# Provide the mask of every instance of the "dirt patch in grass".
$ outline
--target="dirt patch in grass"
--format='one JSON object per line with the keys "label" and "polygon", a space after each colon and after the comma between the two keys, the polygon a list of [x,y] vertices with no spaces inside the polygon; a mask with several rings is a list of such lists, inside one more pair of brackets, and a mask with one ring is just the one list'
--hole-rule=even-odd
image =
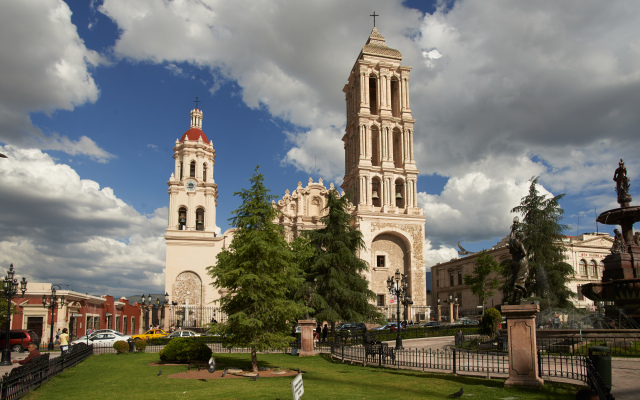
{"label": "dirt patch in grass", "polygon": [[287,377],[296,376],[299,372],[292,370],[283,370],[271,368],[261,368],[258,374],[249,371],[234,367],[226,368],[222,365],[218,364],[215,372],[211,373],[208,372],[208,364],[203,363],[199,364],[193,363],[188,366],[187,364],[169,363],[151,363],[147,365],[160,367],[165,366],[174,366],[183,365],[187,371],[184,372],[168,375],[169,378],[186,379],[198,379],[202,380],[247,378],[251,379],[258,375],[258,378]]}

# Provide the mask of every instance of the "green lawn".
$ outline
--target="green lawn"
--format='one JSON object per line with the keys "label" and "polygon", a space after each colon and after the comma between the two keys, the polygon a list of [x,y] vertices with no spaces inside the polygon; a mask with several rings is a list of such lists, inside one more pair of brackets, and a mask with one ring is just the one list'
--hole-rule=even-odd
{"label": "green lawn", "polygon": [[[75,367],[64,372],[41,387],[23,397],[27,400],[38,399],[102,399],[232,399],[292,399],[290,383],[293,377],[262,378],[255,381],[247,379],[189,380],[168,378],[172,374],[186,371],[186,366],[162,366],[162,376],[157,376],[159,367],[147,365],[160,359],[157,354],[108,354],[93,356]],[[327,356],[297,357],[286,354],[260,354],[258,358],[260,367],[278,367],[284,369],[300,369],[304,371],[303,379],[305,392],[302,398],[315,400],[328,399],[376,399],[387,400],[395,398],[407,399],[442,399],[464,387],[464,398],[483,399],[573,399],[578,388],[570,385],[547,383],[541,391],[532,391],[503,387],[504,380],[472,378],[443,374],[427,373],[350,365],[330,360]],[[217,362],[229,367],[249,368],[250,359],[248,354],[215,354]]]}

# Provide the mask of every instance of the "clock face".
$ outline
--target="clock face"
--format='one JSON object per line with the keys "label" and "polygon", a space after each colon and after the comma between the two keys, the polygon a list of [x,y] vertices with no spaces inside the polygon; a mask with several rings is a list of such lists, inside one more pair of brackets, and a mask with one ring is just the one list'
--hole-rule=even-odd
{"label": "clock face", "polygon": [[185,185],[185,186],[188,191],[192,191],[196,190],[197,186],[197,183],[193,180],[188,180]]}

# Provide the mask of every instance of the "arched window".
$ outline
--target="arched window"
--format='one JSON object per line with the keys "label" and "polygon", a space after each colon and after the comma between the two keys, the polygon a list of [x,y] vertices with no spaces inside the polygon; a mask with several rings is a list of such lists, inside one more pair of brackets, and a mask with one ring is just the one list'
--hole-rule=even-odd
{"label": "arched window", "polygon": [[190,165],[190,177],[195,177],[196,167],[196,162],[194,161],[192,161]]}
{"label": "arched window", "polygon": [[382,201],[382,196],[383,194],[381,190],[380,178],[376,177],[375,176],[372,180],[372,195],[371,197],[373,206],[377,207],[381,207]]}
{"label": "arched window", "polygon": [[196,230],[201,231],[205,230],[204,229],[204,209],[199,207],[196,211]]}
{"label": "arched window", "polygon": [[604,269],[604,263],[601,259],[599,262],[597,274],[598,277],[602,277],[602,276]]}
{"label": "arched window", "polygon": [[579,263],[579,271],[578,271],[580,275],[587,275],[587,270],[586,268],[587,264],[585,260],[583,258]]}
{"label": "arched window", "polygon": [[374,74],[369,77],[369,94],[370,110],[370,114],[374,115],[378,115],[377,98],[377,78]]}
{"label": "arched window", "polygon": [[400,208],[404,208],[405,201],[404,197],[405,199],[404,183],[402,179],[397,179],[395,182],[395,195],[394,193],[396,207]]}
{"label": "arched window", "polygon": [[207,180],[207,165],[205,162],[203,165],[203,176],[202,178],[205,183]]}
{"label": "arched window", "polygon": [[595,277],[597,274],[597,269],[596,262],[595,260],[591,260],[589,263],[589,276]]}
{"label": "arched window", "polygon": [[391,101],[392,117],[400,117],[400,105],[399,82],[397,78],[393,77],[391,80]]}
{"label": "arched window", "polygon": [[178,212],[178,229],[181,230],[186,230],[186,222],[187,210],[185,207],[181,207]]}
{"label": "arched window", "polygon": [[397,168],[402,168],[403,164],[402,155],[403,150],[402,147],[402,133],[398,129],[394,129],[393,134],[393,154],[394,166]]}
{"label": "arched window", "polygon": [[377,127],[373,126],[371,129],[371,133],[372,153],[371,151],[372,156],[371,160],[372,166],[380,166],[381,161],[380,160],[381,149],[380,148],[380,142],[379,131]]}

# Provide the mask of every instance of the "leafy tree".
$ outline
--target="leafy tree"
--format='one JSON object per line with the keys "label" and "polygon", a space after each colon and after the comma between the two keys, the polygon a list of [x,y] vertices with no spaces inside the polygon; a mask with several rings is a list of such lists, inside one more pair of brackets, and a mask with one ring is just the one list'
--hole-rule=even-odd
{"label": "leafy tree", "polygon": [[270,202],[275,196],[270,195],[264,185],[264,179],[257,166],[251,180],[251,188],[234,193],[242,199],[242,204],[234,213],[230,221],[237,230],[229,247],[220,252],[217,257],[217,265],[208,267],[208,272],[212,277],[214,286],[228,290],[227,294],[219,300],[223,311],[228,315],[228,320],[213,327],[214,332],[226,333],[226,343],[239,347],[247,347],[251,349],[251,360],[253,372],[257,372],[257,351],[269,349],[286,348],[294,338],[290,336],[290,321],[294,321],[306,312],[306,307],[293,300],[292,289],[304,283],[301,272],[293,261],[293,254],[282,233],[282,228],[274,223],[277,212]]}
{"label": "leafy tree", "polygon": [[[540,300],[542,309],[551,306],[572,307],[570,299],[574,294],[566,287],[573,267],[564,262],[563,247],[561,243],[564,238],[563,231],[569,229],[567,225],[561,224],[562,217],[564,212],[559,203],[565,194],[549,197],[539,194],[537,186],[539,177],[535,177],[531,181],[528,195],[522,198],[519,206],[514,207],[511,212],[523,215],[522,226],[525,236],[524,244],[528,251],[529,257],[529,274],[526,285],[528,293]],[[509,278],[506,282],[512,282],[514,271],[508,266],[505,270],[505,276]],[[512,287],[508,286],[505,291],[507,296]]]}
{"label": "leafy tree", "polygon": [[312,296],[312,302],[315,313],[315,319],[319,322],[326,321],[330,323],[332,332],[335,336],[335,322],[340,321],[352,321],[357,322],[378,320],[382,317],[370,301],[376,298],[375,293],[369,289],[367,280],[361,274],[368,270],[368,264],[357,256],[357,252],[365,248],[361,232],[351,225],[353,216],[347,211],[348,205],[348,196],[340,196],[333,190],[329,192],[325,209],[329,212],[321,220],[325,227],[321,229],[305,233],[315,250],[307,271],[307,282],[315,287]]}
{"label": "leafy tree", "polygon": [[488,308],[484,313],[481,322],[480,327],[481,333],[488,335],[492,337],[496,337],[498,332],[499,327],[502,322],[502,316],[500,312],[495,308]]}
{"label": "leafy tree", "polygon": [[484,250],[483,250],[476,257],[474,270],[472,274],[466,274],[463,276],[464,284],[468,286],[473,294],[478,296],[482,304],[483,308],[486,300],[494,295],[496,289],[500,286],[500,282],[496,275],[496,273],[500,272],[500,265],[495,259]]}

